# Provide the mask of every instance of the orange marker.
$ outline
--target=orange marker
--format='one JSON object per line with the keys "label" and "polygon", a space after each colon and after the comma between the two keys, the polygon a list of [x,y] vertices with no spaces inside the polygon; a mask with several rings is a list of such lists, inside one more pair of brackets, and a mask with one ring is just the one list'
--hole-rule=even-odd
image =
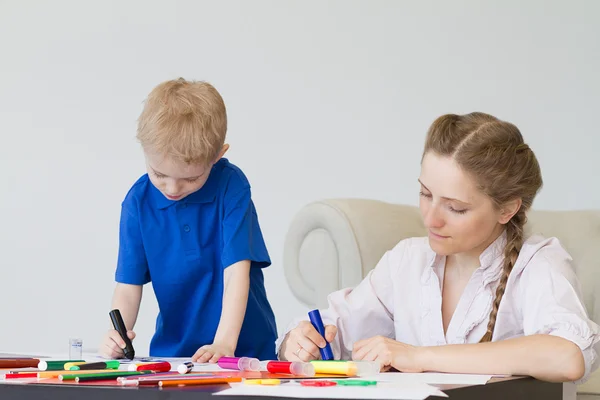
{"label": "orange marker", "polygon": [[175,386],[194,385],[206,385],[227,383],[234,382],[241,382],[243,378],[237,377],[231,377],[229,378],[215,378],[193,379],[167,380],[159,381],[158,384],[161,387]]}

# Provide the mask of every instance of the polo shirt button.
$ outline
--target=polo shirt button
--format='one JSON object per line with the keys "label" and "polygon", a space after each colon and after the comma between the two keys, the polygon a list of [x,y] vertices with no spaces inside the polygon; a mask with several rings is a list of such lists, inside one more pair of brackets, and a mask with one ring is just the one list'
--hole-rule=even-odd
{"label": "polo shirt button", "polygon": [[187,206],[187,204],[186,203],[182,203],[180,207],[182,208],[186,208]]}
{"label": "polo shirt button", "polygon": [[190,226],[186,224],[186,225],[183,226],[183,228],[185,232],[189,232],[190,230]]}

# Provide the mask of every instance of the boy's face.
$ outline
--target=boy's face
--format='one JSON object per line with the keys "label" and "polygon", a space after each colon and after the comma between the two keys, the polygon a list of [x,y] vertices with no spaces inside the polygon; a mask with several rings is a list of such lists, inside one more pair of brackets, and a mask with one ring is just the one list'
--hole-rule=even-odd
{"label": "boy's face", "polygon": [[210,163],[206,165],[191,165],[157,154],[145,151],[146,166],[150,180],[155,187],[169,200],[180,200],[197,191],[204,185],[208,178],[212,167],[215,163]]}

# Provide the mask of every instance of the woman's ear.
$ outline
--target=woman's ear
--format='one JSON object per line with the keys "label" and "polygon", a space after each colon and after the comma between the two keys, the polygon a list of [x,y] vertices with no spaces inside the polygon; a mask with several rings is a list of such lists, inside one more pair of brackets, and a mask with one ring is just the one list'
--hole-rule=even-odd
{"label": "woman's ear", "polygon": [[518,198],[505,203],[502,207],[500,211],[500,215],[498,221],[501,224],[505,224],[519,211],[522,204],[522,199]]}

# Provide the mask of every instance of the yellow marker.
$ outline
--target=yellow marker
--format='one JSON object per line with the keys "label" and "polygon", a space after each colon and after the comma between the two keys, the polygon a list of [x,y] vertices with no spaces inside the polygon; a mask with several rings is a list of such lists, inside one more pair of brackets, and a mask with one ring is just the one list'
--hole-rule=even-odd
{"label": "yellow marker", "polygon": [[352,361],[331,361],[315,360],[310,362],[314,367],[316,374],[335,374],[353,377],[354,376],[362,376],[380,373],[380,366],[378,362]]}
{"label": "yellow marker", "polygon": [[281,383],[280,379],[246,379],[245,378],[244,383],[248,385],[278,385]]}
{"label": "yellow marker", "polygon": [[69,362],[64,364],[64,369],[66,370],[70,370],[70,368],[77,365],[81,365],[87,363],[85,362]]}

